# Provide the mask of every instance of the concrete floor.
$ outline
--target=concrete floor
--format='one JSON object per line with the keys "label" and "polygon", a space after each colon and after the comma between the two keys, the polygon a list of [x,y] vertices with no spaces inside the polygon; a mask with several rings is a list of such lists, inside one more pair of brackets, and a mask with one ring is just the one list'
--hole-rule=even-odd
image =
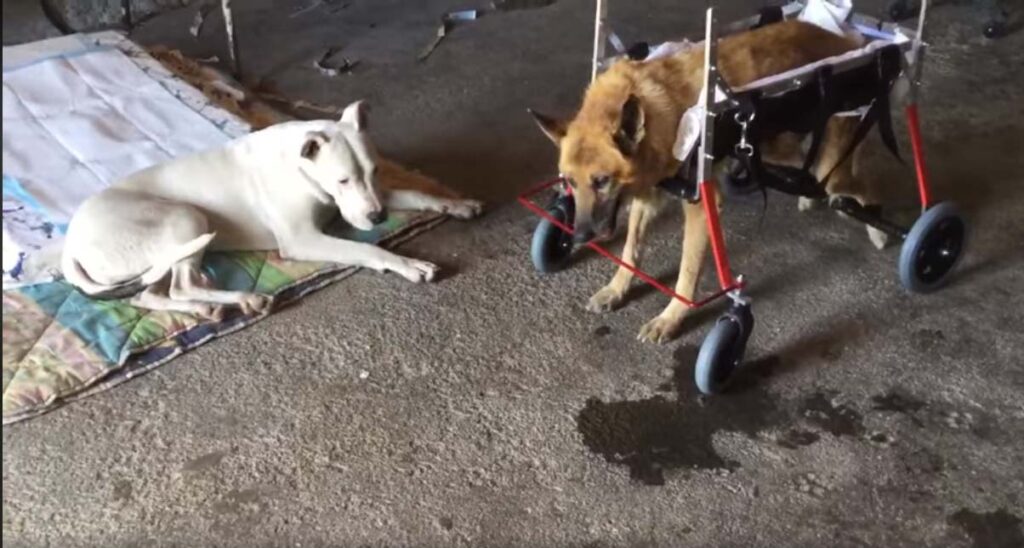
{"label": "concrete floor", "polygon": [[[287,2],[237,2],[245,78],[270,83],[283,93],[327,104],[369,98],[376,136],[385,152],[493,205],[486,217],[471,223],[451,222],[403,247],[403,252],[438,262],[449,274],[436,284],[414,287],[393,276],[361,273],[243,332],[215,341],[136,381],[3,431],[3,539],[6,546],[187,546],[526,545],[547,546],[1021,546],[1024,542],[1024,395],[1024,299],[1024,201],[1023,32],[996,43],[982,39],[972,13],[959,5],[935,9],[923,112],[929,162],[940,195],[960,202],[974,225],[970,251],[950,288],[928,297],[910,296],[899,287],[895,267],[898,250],[874,251],[860,227],[824,211],[797,214],[794,199],[772,194],[763,217],[758,199],[729,208],[724,218],[734,263],[750,279],[758,325],[749,347],[749,371],[732,393],[711,399],[697,397],[690,381],[696,347],[721,308],[694,313],[678,342],[658,347],[635,341],[638,328],[666,303],[661,295],[637,286],[627,308],[601,317],[582,307],[613,271],[607,263],[583,252],[572,270],[541,278],[526,258],[534,218],[511,200],[518,191],[554,171],[554,152],[523,111],[528,106],[556,113],[570,113],[588,76],[591,1],[560,0],[548,8],[496,14],[457,28],[424,63],[414,61],[446,9],[485,5],[482,1],[353,0],[339,13],[288,16]],[[702,2],[615,2],[612,19],[627,41],[700,34]],[[191,10],[156,17],[133,32],[141,43],[170,43],[200,57],[219,52],[215,25],[208,24],[198,43],[187,34]],[[670,280],[678,254],[677,213],[669,212],[659,230],[649,270]],[[910,204],[912,173],[878,152],[868,175],[889,180],[899,206]],[[351,75],[325,79],[309,66],[330,45],[363,62]],[[743,14],[757,3],[721,1],[725,19]],[[879,10],[883,2],[858,0],[863,10]]]}

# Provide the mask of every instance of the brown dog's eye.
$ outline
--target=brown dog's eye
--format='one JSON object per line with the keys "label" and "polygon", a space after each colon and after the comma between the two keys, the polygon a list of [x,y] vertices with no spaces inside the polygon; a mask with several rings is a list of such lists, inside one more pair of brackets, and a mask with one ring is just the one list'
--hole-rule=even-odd
{"label": "brown dog's eye", "polygon": [[341,184],[343,185],[348,183],[350,179],[346,178],[344,179],[339,180],[339,184]]}
{"label": "brown dog's eye", "polygon": [[600,191],[608,187],[611,182],[611,178],[607,176],[597,176],[592,179],[592,186],[595,191]]}

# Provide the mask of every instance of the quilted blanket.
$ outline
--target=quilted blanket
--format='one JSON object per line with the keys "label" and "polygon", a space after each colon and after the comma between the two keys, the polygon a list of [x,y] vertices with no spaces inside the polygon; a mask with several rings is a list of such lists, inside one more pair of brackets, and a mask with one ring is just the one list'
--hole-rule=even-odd
{"label": "quilted blanket", "polygon": [[[266,315],[243,315],[239,312],[220,321],[202,320],[187,314],[137,309],[121,301],[98,301],[89,299],[62,280],[20,287],[3,293],[3,423],[7,424],[39,415],[63,403],[105,390],[165,363],[184,352],[217,337],[251,325]],[[236,253],[208,253],[203,266],[219,288],[254,291],[275,296],[273,310],[286,305],[313,291],[353,273],[355,269],[331,264],[285,261],[273,252],[240,252]],[[388,222],[371,232],[354,231],[340,236],[363,241],[393,244],[430,228],[444,219],[434,214],[394,212]]]}
{"label": "quilted blanket", "polygon": [[[39,415],[66,403],[110,388],[150,370],[207,341],[253,324],[267,315],[243,315],[239,310],[218,321],[180,313],[137,309],[122,301],[94,301],[57,278],[18,279],[24,257],[59,239],[76,202],[108,185],[123,173],[249,132],[251,124],[222,107],[161,65],[136,45],[117,33],[98,33],[43,42],[33,47],[4,52],[4,279],[2,333],[3,421],[5,425]],[[274,252],[207,253],[204,269],[219,287],[274,295],[273,311],[355,271],[335,264],[284,261]],[[344,226],[335,227],[337,236],[384,245],[394,244],[430,228],[445,219],[437,214],[393,212],[387,222],[366,233]],[[68,81],[85,82],[79,90],[50,87],[29,93],[42,73],[70,68],[78,74]],[[89,64],[105,60],[118,68],[118,78],[102,83],[99,71],[89,72]],[[63,100],[66,93],[69,106],[95,105],[94,111],[66,109],[42,107],[46,95]],[[192,137],[165,125],[184,117]],[[9,117],[8,102],[20,108],[10,112],[31,117],[27,122]],[[96,139],[108,139],[113,147],[96,147]],[[119,94],[124,89],[144,89],[144,93]],[[127,108],[122,98],[141,101]],[[66,156],[67,162],[54,162],[54,154]]]}

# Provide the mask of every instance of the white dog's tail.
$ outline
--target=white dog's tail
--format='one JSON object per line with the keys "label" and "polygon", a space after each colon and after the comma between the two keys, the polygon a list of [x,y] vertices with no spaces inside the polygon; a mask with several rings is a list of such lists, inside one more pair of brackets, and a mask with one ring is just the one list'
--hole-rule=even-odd
{"label": "white dog's tail", "polygon": [[161,257],[142,273],[111,284],[100,283],[91,278],[71,252],[64,253],[62,260],[62,268],[65,279],[91,298],[102,299],[118,299],[130,297],[164,278],[176,263],[202,250],[210,244],[217,233],[207,233],[172,249]]}

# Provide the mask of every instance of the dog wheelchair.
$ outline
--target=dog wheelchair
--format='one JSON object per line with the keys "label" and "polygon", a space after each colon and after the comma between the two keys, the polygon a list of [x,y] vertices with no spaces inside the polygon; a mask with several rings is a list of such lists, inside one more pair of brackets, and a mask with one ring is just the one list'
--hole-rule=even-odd
{"label": "dog wheelchair", "polygon": [[[953,203],[933,200],[924,159],[916,102],[926,44],[922,40],[928,0],[922,0],[916,31],[854,13],[848,22],[867,39],[865,47],[731,90],[719,75],[716,51],[719,34],[713,9],[706,10],[704,89],[692,112],[699,116],[699,142],[683,155],[679,174],[660,183],[659,188],[683,200],[703,203],[720,290],[698,301],[682,296],[592,241],[584,244],[660,291],[694,309],[727,295],[731,302],[728,310],[718,319],[702,343],[695,366],[695,382],[701,393],[714,394],[724,389],[741,364],[755,322],[745,280],[731,269],[720,222],[712,164],[726,158],[730,169],[718,184],[726,195],[771,190],[816,199],[826,199],[825,184],[810,173],[827,121],[835,114],[857,111],[861,117],[851,143],[840,163],[848,158],[870,130],[877,127],[884,143],[898,157],[890,112],[890,94],[901,78],[909,86],[906,112],[922,214],[909,229],[883,218],[877,208],[865,207],[852,198],[832,197],[830,207],[903,241],[898,262],[899,280],[908,291],[925,294],[942,287],[964,251],[968,227]],[[573,252],[574,200],[571,188],[562,177],[534,186],[518,197],[518,201],[541,218],[532,238],[531,258],[536,270],[546,274],[564,268]],[[783,131],[811,135],[811,144],[802,169],[763,162],[756,143]],[[756,16],[726,26],[722,34],[742,31],[797,16],[805,6],[800,0],[784,6],[766,9]],[[606,61],[603,55],[605,9],[599,3],[595,44],[594,76]],[[535,196],[552,187],[557,191],[546,208],[533,202]],[[641,44],[627,50],[631,57],[644,59],[649,48]]]}

